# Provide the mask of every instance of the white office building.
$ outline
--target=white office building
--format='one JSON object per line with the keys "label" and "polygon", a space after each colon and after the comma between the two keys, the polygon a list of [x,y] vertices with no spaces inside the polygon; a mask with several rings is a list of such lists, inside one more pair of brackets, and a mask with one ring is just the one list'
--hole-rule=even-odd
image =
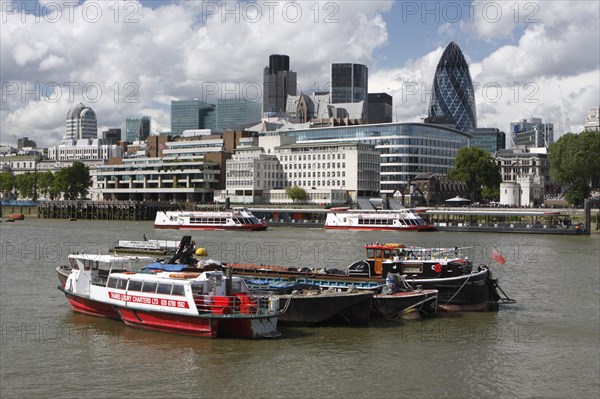
{"label": "white office building", "polygon": [[64,141],[60,145],[48,148],[48,158],[51,160],[57,160],[61,161],[66,160],[107,160],[112,157],[122,157],[122,149],[118,146],[105,144],[105,141],[100,139],[80,139],[75,141]]}
{"label": "white office building", "polygon": [[81,139],[96,139],[98,135],[97,132],[97,119],[94,110],[80,103],[69,111],[66,118],[66,132],[62,142],[66,143]]}
{"label": "white office building", "polygon": [[227,161],[226,191],[220,194],[220,202],[228,196],[233,203],[261,203],[284,204],[293,202],[288,196],[285,189],[292,186],[297,186],[307,190],[309,204],[343,204],[361,197],[378,196],[379,181],[380,155],[373,145],[355,142],[294,143],[294,138],[287,136],[260,136],[258,146],[237,149],[232,159]]}

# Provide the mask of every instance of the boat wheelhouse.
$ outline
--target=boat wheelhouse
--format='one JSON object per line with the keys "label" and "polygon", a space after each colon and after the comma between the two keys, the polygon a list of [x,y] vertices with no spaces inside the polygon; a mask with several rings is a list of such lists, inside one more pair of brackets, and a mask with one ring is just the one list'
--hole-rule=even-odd
{"label": "boat wheelhouse", "polygon": [[327,215],[325,223],[325,229],[367,230],[402,230],[425,231],[431,231],[436,230],[434,226],[428,223],[414,211],[410,209],[388,210],[352,210],[349,208],[331,208]]}
{"label": "boat wheelhouse", "polygon": [[235,209],[224,211],[175,211],[157,212],[154,225],[155,228],[168,229],[184,229],[207,230],[267,230],[267,223],[256,218],[247,208],[233,208]]}

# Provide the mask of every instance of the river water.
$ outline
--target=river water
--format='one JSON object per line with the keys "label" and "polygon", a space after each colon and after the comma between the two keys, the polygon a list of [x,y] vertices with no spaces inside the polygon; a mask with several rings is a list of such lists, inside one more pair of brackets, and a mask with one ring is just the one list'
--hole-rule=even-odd
{"label": "river water", "polygon": [[181,239],[182,232],[152,229],[152,222],[68,221],[30,218],[20,222],[0,224],[0,319],[1,323],[0,392],[1,399],[46,397],[77,398],[153,398],[157,397],[242,398],[399,398],[419,396],[429,398],[597,398],[600,394],[600,236],[559,236],[432,232],[427,233],[326,231],[322,229],[277,227],[264,232],[191,232],[198,245],[207,249],[211,258],[228,261],[342,268],[365,256],[362,245],[369,242],[401,242],[414,245],[463,247],[475,264],[488,263],[491,251],[498,248],[508,260],[503,266],[494,263],[490,266],[504,291],[518,302],[503,306],[498,313],[472,313],[454,314],[421,321],[376,322],[369,328],[331,326],[311,328],[279,328],[282,335],[277,339],[255,340],[228,338],[210,340],[134,329],[113,321],[72,313],[64,295],[59,290],[55,267],[64,263],[69,252],[105,252],[120,239]]}

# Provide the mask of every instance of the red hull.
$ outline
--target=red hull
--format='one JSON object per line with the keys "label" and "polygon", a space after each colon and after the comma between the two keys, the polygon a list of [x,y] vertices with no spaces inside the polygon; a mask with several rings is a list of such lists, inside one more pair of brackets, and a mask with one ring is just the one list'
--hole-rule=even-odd
{"label": "red hull", "polygon": [[437,229],[431,225],[411,225],[413,226],[399,227],[385,227],[353,226],[325,226],[326,229],[351,230],[356,230],[379,231],[387,230],[402,231],[434,231]]}
{"label": "red hull", "polygon": [[112,305],[107,304],[79,296],[65,291],[61,289],[65,294],[74,312],[100,317],[104,317],[118,320],[121,318]]}
{"label": "red hull", "polygon": [[152,312],[136,310],[124,308],[118,308],[121,319],[128,325],[164,332],[174,332],[201,337],[212,338],[217,337],[218,327],[218,320],[193,316],[171,314],[160,312]]}
{"label": "red hull", "polygon": [[249,230],[253,231],[266,230],[268,226],[265,224],[252,224],[237,226],[207,226],[185,225],[156,225],[155,223],[154,228],[159,229],[172,229],[195,230]]}

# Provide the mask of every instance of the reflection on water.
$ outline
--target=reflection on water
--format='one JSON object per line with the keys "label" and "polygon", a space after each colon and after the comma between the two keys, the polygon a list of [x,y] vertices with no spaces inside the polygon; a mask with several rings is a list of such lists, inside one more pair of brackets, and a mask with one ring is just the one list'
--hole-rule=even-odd
{"label": "reflection on water", "polygon": [[465,233],[348,232],[301,228],[276,228],[263,232],[191,232],[192,236],[214,259],[297,266],[344,267],[364,256],[362,245],[368,242],[402,242],[422,246],[460,246],[475,263],[489,264],[489,254],[496,248],[509,259],[505,266],[490,265],[506,293],[518,303],[502,307],[498,313],[470,313],[445,315],[424,321],[378,321],[368,328],[337,327],[299,328],[280,328],[281,338],[261,340],[229,338],[213,340],[147,331],[128,327],[115,321],[71,313],[64,295],[56,289],[58,282],[54,269],[72,252],[104,252],[120,239],[180,239],[182,232],[153,230],[151,222],[57,221],[30,219],[0,226],[1,259],[0,290],[1,347],[0,352],[0,397],[78,397],[230,397],[234,398],[299,397],[537,397],[596,397],[599,391],[599,255],[600,237],[501,235]]}

